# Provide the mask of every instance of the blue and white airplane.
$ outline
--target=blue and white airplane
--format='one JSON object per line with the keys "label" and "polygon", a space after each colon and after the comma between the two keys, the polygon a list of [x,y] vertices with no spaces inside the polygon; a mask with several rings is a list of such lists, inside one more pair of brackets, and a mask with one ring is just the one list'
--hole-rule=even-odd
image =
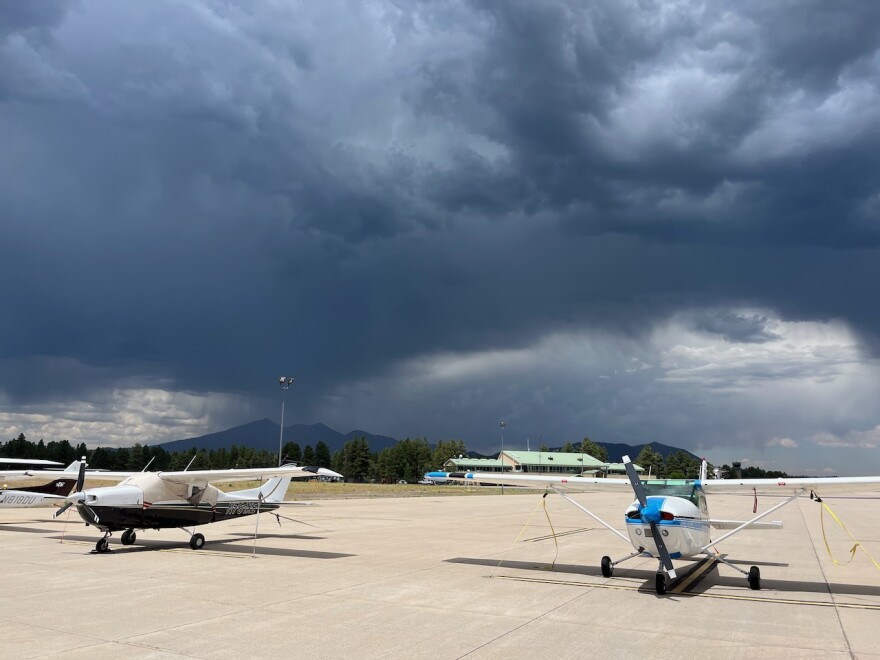
{"label": "blue and white airplane", "polygon": [[[782,522],[761,522],[765,517],[802,496],[844,492],[877,491],[880,498],[880,477],[840,477],[776,479],[707,479],[705,460],[702,466],[700,480],[641,480],[628,456],[623,456],[629,480],[560,475],[556,476],[503,473],[453,472],[430,472],[425,475],[427,479],[440,482],[445,481],[520,486],[552,490],[633,546],[635,551],[615,561],[606,555],[600,560],[603,577],[611,577],[616,565],[638,556],[650,556],[659,559],[655,582],[656,593],[666,594],[668,581],[677,577],[672,560],[710,557],[745,575],[752,590],[760,590],[760,570],[756,565],[745,571],[711,549],[717,544],[746,529],[782,529]],[[710,519],[706,498],[708,493],[744,493],[762,495],[785,496],[783,500],[746,521]],[[626,535],[569,497],[566,492],[612,491],[635,494],[636,500],[625,509],[624,516]],[[716,538],[711,538],[711,528],[731,530]]]}

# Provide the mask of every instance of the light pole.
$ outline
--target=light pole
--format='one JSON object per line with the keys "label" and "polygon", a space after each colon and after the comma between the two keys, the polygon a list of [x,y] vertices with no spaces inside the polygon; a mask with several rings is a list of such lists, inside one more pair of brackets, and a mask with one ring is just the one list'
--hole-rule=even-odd
{"label": "light pole", "polygon": [[283,392],[282,401],[279,446],[278,465],[281,466],[282,456],[283,437],[284,425],[284,410],[286,397],[286,393],[290,386],[294,381],[293,377],[280,376],[279,383]]}
{"label": "light pole", "polygon": [[501,466],[500,469],[503,474],[503,457],[502,459],[503,451],[503,432],[507,425],[506,421],[502,420],[500,421],[501,435],[501,451],[499,454],[499,458]]}
{"label": "light pole", "polygon": [[[501,437],[501,450],[499,454],[500,470],[503,477],[503,469],[504,465],[503,458],[503,432],[507,425],[506,421],[502,420],[500,421]],[[502,496],[504,493],[504,485],[502,482]]]}

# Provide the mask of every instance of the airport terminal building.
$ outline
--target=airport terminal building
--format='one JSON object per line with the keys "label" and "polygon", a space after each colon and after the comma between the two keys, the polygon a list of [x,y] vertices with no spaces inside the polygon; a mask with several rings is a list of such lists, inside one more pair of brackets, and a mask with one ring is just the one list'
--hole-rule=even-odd
{"label": "airport terminal building", "polygon": [[[447,460],[444,464],[443,469],[450,472],[508,472],[530,474],[577,474],[602,476],[625,475],[625,469],[623,463],[605,463],[585,453],[575,453],[505,450],[496,458],[472,458],[464,456]],[[635,466],[638,473],[645,472],[640,466]]]}

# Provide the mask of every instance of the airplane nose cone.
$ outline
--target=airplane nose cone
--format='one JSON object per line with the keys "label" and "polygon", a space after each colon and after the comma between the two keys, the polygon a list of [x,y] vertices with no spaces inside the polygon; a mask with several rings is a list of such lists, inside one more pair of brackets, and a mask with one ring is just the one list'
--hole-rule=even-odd
{"label": "airplane nose cone", "polygon": [[650,503],[641,509],[641,517],[644,522],[653,523],[659,522],[661,518],[661,514],[660,507]]}

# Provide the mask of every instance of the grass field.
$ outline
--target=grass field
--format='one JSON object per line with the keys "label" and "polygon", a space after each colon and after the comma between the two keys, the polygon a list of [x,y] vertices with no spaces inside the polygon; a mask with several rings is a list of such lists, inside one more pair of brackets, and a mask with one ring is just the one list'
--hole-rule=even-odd
{"label": "grass field", "polygon": [[[502,493],[501,487],[486,487],[448,484],[443,485],[395,484],[327,483],[314,480],[302,482],[291,481],[285,500],[314,500],[402,497],[497,495]],[[217,482],[213,484],[224,491],[249,489],[258,486],[260,482]],[[115,485],[116,481],[107,481],[86,479],[86,488]],[[518,494],[535,491],[530,489],[511,487],[505,487],[504,494]]]}

